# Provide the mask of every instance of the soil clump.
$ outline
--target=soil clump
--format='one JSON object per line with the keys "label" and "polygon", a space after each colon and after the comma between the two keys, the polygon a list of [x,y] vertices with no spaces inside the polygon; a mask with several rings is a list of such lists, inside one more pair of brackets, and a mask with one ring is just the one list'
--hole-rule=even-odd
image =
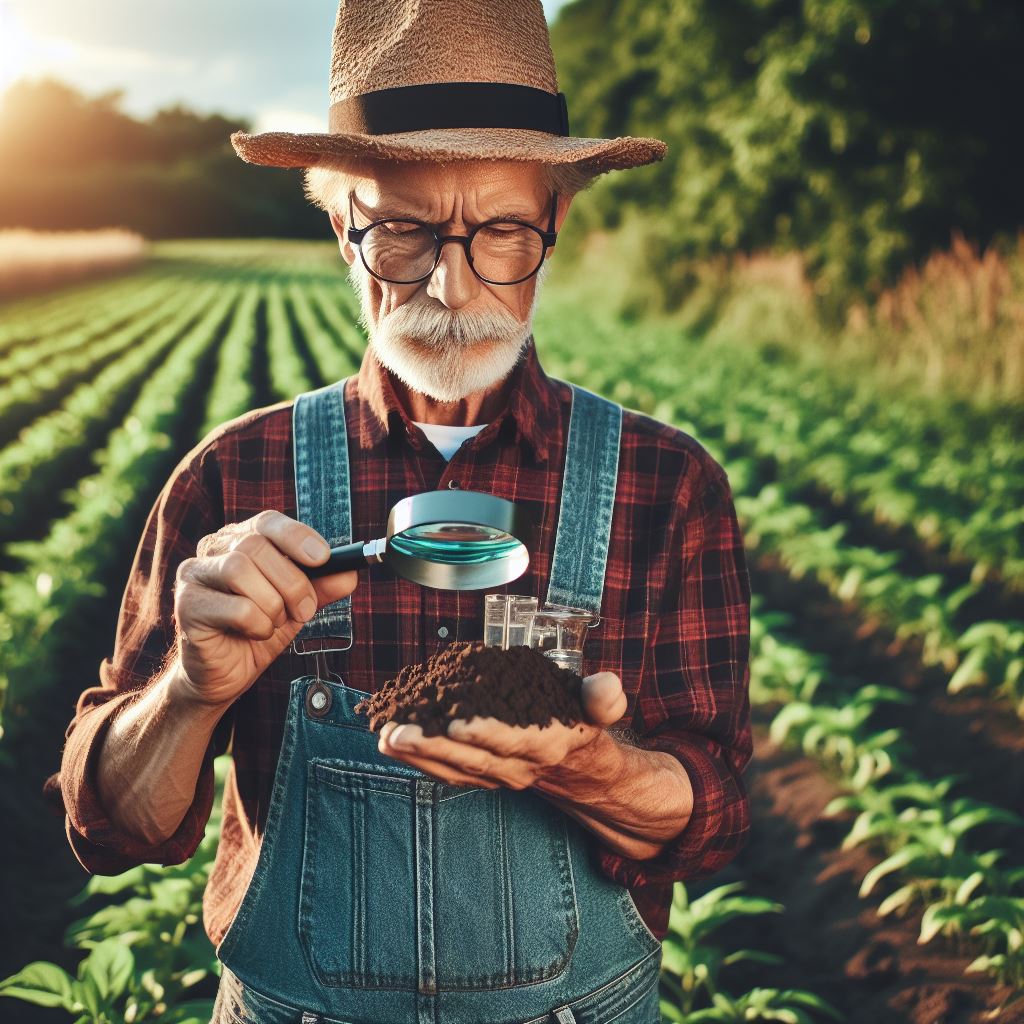
{"label": "soil clump", "polygon": [[422,663],[404,667],[394,679],[386,681],[378,691],[356,704],[355,711],[369,716],[371,730],[376,732],[388,721],[418,724],[426,736],[445,735],[449,720],[490,716],[513,726],[547,725],[554,719],[570,727],[583,720],[580,698],[581,676],[552,662],[537,649],[517,645],[506,650],[477,643],[460,642],[451,645]]}

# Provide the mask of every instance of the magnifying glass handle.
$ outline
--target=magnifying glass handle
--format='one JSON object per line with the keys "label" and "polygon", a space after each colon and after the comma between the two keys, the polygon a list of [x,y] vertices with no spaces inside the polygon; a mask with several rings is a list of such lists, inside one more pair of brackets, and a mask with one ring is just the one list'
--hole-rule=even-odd
{"label": "magnifying glass handle", "polygon": [[322,565],[310,567],[302,566],[308,577],[313,578],[340,572],[363,568],[371,561],[376,561],[372,551],[366,550],[372,547],[372,543],[368,545],[363,542],[356,542],[332,547],[329,559]]}

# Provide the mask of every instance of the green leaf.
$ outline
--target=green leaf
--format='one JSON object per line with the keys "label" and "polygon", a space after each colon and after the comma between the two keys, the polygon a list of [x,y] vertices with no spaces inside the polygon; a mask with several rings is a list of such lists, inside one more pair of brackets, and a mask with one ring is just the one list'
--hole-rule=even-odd
{"label": "green leaf", "polygon": [[95,983],[96,989],[101,999],[106,1002],[112,1002],[125,991],[134,971],[134,956],[131,950],[118,939],[107,939],[95,946],[90,954],[80,967],[80,975],[84,980],[88,978]]}
{"label": "green leaf", "polygon": [[200,1024],[208,1024],[212,1017],[214,1000],[190,1000],[178,1004],[170,1008],[160,1019],[160,1024],[192,1024],[196,1022]]}
{"label": "green leaf", "polygon": [[70,1011],[74,1009],[76,1000],[75,985],[74,980],[60,967],[49,962],[37,961],[26,966],[22,970],[0,982],[0,994],[45,1007],[62,1007]]}
{"label": "green leaf", "polygon": [[674,1024],[687,1024],[688,1018],[673,1004],[667,1000],[663,999],[660,1002],[660,1010],[663,1018]]}

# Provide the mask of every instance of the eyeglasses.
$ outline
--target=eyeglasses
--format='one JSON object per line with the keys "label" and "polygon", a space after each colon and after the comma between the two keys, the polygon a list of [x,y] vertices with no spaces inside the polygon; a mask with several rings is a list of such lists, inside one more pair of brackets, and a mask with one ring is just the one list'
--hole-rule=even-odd
{"label": "eyeglasses", "polygon": [[[443,244],[453,241],[463,245],[469,265],[478,278],[489,284],[512,285],[527,280],[541,268],[547,250],[556,242],[555,221],[558,192],[553,194],[548,227],[546,231],[534,225],[514,219],[495,218],[478,224],[465,236],[438,234],[438,227],[416,219],[400,218],[375,221],[363,228],[348,227],[347,239],[359,248],[362,261],[368,272],[380,280],[397,284],[418,283],[430,277],[440,260]],[[349,224],[353,223],[353,192],[349,192]]]}

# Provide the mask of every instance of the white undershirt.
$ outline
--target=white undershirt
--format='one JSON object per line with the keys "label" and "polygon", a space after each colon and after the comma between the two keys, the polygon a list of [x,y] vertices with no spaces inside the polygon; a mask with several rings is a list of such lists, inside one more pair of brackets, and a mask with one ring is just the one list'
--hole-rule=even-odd
{"label": "white undershirt", "polygon": [[449,460],[465,441],[474,436],[488,425],[484,424],[465,426],[452,426],[414,421],[445,459]]}

